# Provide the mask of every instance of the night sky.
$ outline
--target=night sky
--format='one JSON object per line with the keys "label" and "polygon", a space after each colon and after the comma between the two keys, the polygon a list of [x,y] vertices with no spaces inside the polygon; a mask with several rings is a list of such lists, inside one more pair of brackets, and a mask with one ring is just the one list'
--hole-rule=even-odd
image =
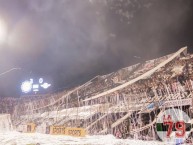
{"label": "night sky", "polygon": [[83,83],[95,76],[109,73],[130,65],[147,60],[172,53],[184,46],[188,46],[188,51],[193,53],[193,0],[0,0],[0,20],[5,22],[7,29],[7,36],[5,41],[0,44],[0,74],[12,68],[22,68],[19,70],[15,70],[0,76],[0,97],[16,97],[20,96],[20,85],[22,80],[32,77],[41,77],[43,76],[51,78],[53,82],[53,91],[60,91],[66,88],[75,86]]}

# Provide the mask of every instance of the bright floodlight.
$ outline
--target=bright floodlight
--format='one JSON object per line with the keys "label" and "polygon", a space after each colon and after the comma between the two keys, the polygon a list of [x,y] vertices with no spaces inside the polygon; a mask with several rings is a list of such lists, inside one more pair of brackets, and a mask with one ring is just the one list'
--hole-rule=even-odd
{"label": "bright floodlight", "polygon": [[25,93],[29,93],[31,91],[32,87],[32,83],[30,81],[26,81],[22,83],[21,88],[22,92]]}
{"label": "bright floodlight", "polygon": [[0,43],[1,43],[5,42],[7,35],[7,28],[5,22],[2,20],[0,20]]}

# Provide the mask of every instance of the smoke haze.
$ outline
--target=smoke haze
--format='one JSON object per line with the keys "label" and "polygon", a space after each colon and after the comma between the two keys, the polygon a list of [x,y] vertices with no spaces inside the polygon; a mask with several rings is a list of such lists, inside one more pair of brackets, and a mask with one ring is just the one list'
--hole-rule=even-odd
{"label": "smoke haze", "polygon": [[140,62],[144,60],[151,59],[171,53],[184,46],[189,46],[189,52],[193,52],[191,49],[193,46],[192,37],[193,39],[193,0],[142,0],[70,0],[13,0],[0,0],[0,18],[6,22],[8,27],[8,37],[5,43],[0,45],[0,73],[14,67],[23,68],[20,70],[16,70],[0,77],[0,96],[19,96],[20,84],[22,79],[34,76],[49,76],[53,78],[55,90],[61,90],[64,88],[74,86],[83,83],[97,75],[109,73],[118,69]]}

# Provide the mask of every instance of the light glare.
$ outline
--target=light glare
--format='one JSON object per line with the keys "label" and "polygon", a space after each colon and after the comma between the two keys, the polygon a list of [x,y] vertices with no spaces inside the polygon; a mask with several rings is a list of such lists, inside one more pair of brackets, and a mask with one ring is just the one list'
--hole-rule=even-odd
{"label": "light glare", "polygon": [[7,37],[7,28],[5,22],[2,20],[0,20],[0,43],[6,42],[5,41]]}
{"label": "light glare", "polygon": [[22,92],[25,93],[29,93],[31,91],[32,87],[32,85],[30,81],[26,81],[22,83],[21,88]]}

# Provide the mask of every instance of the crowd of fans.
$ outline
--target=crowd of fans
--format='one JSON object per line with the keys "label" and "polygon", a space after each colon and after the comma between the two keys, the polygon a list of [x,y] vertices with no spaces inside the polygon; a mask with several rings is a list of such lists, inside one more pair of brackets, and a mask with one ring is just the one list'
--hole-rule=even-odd
{"label": "crowd of fans", "polygon": [[[174,99],[178,99],[186,97],[192,93],[193,91],[193,74],[192,72],[193,58],[188,57],[183,59],[182,58],[178,58],[168,64],[155,73],[149,78],[141,80],[130,87],[125,89],[126,93],[129,94],[135,94],[137,98],[141,93],[142,93],[146,94],[147,98],[155,98],[155,96],[159,97],[160,100],[162,96],[166,96],[166,100]],[[138,114],[130,117],[134,120],[131,120],[130,130],[131,129],[135,129],[140,128],[151,123],[157,114],[154,111],[154,115],[150,114],[145,114],[146,119],[142,121],[139,124],[140,119]],[[121,125],[121,127],[119,126],[118,125],[114,134],[119,134],[120,137],[120,132],[124,133],[124,131],[121,131],[123,127],[125,125]],[[172,94],[179,94],[178,97],[180,98],[171,98]],[[180,68],[178,67],[182,67],[181,71],[175,72],[174,71],[175,68]],[[135,104],[140,103],[142,103],[140,99],[135,102]],[[189,114],[189,110],[188,108],[185,112]],[[143,138],[145,136],[139,133],[139,137],[140,139],[140,134]],[[147,138],[151,138],[152,134],[147,137]]]}
{"label": "crowd of fans", "polygon": [[[119,138],[123,138],[128,137],[128,131],[143,127],[149,124],[155,117],[160,112],[156,109],[148,114],[143,115],[139,115],[137,111],[138,111],[144,106],[149,109],[148,106],[153,103],[172,99],[172,94],[177,94],[182,98],[188,97],[193,91],[193,58],[191,55],[181,56],[177,57],[150,75],[118,91],[93,99],[84,102],[84,100],[113,88],[131,80],[145,73],[161,63],[167,59],[172,55],[168,55],[157,59],[148,61],[143,63],[124,68],[116,72],[103,76],[98,76],[83,85],[73,89],[39,98],[31,100],[30,98],[24,98],[19,100],[5,99],[0,102],[0,108],[3,114],[5,112],[15,113],[20,116],[21,115],[31,113],[41,113],[49,111],[59,110],[77,107],[94,105],[97,104],[104,104],[108,103],[112,106],[102,112],[98,111],[86,119],[74,119],[62,122],[61,124],[63,125],[75,127],[85,127],[90,126],[88,130],[90,134],[97,134],[106,129],[105,133],[112,133]],[[112,124],[126,115],[129,110],[134,110],[130,117],[123,121],[112,129]],[[151,131],[149,132],[143,131],[139,136],[145,133],[149,134],[147,138],[153,137]],[[123,111],[117,110],[115,109],[122,107],[128,109]],[[154,104],[154,107],[160,107]],[[12,111],[15,106],[15,112]],[[19,105],[14,105],[18,103]]]}
{"label": "crowd of fans", "polygon": [[[105,96],[88,101],[88,105],[101,103],[106,102],[117,104],[121,101],[124,100],[127,102],[128,97],[123,97],[124,95],[129,96],[133,96],[136,98],[131,98],[136,101],[134,102],[134,106],[138,106],[135,104],[143,104],[142,100],[144,100],[144,98],[147,98],[146,102],[150,103],[152,98],[153,99],[155,98],[155,96],[160,97],[159,99],[164,96],[165,96],[167,100],[172,98],[170,98],[169,97],[173,94],[174,94],[178,93],[180,98],[187,97],[193,90],[193,79],[192,68],[193,58],[192,58],[188,56],[183,58],[179,57],[169,63],[160,69],[152,75],[149,77],[141,80],[127,87],[123,90],[117,93],[115,93]],[[107,117],[103,118],[94,125],[91,129],[91,134],[93,129],[98,131],[96,132],[99,132],[104,129],[103,125],[107,128],[106,126],[111,126],[114,121],[112,121],[114,117],[115,116],[111,114]],[[141,126],[140,124],[134,124],[130,127],[133,128],[142,127],[148,124],[150,122],[142,122]],[[181,68],[179,67],[183,68],[181,70],[176,72],[174,68]],[[108,121],[108,125],[104,125],[106,121],[107,123]],[[180,99],[178,98],[173,98],[174,99]],[[144,97],[139,97],[139,96],[143,96]],[[130,103],[132,103],[131,99]]]}
{"label": "crowd of fans", "polygon": [[[106,75],[102,76],[98,76],[94,78],[81,87],[77,90],[71,92],[71,90],[66,91],[56,94],[52,95],[49,97],[39,99],[35,100],[26,99],[22,99],[19,104],[23,103],[25,105],[18,107],[20,114],[23,110],[24,112],[30,108],[36,110],[40,110],[38,109],[43,108],[48,109],[45,107],[53,105],[54,101],[56,106],[60,106],[60,104],[66,104],[62,106],[65,108],[73,107],[77,107],[79,105],[76,101],[81,101],[85,99],[98,94],[105,91],[115,87],[140,75],[146,72],[169,57],[169,55],[153,60],[144,62],[146,63],[138,64],[125,68],[119,70],[119,71]],[[61,99],[61,97],[66,95],[67,96],[62,98],[64,99]]]}
{"label": "crowd of fans", "polygon": [[0,114],[8,114],[13,113],[14,106],[16,105],[17,100],[15,98],[7,97],[5,98],[1,98],[0,103]]}

